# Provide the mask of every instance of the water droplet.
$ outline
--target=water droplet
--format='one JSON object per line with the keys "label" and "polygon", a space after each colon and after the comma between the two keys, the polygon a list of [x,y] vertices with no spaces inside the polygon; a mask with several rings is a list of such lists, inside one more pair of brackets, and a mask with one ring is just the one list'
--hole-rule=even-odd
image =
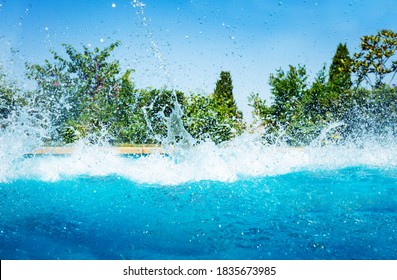
{"label": "water droplet", "polygon": [[116,4],[114,3],[112,3],[112,8],[115,8],[116,6]]}
{"label": "water droplet", "polygon": [[280,2],[278,2],[278,5],[281,6],[283,4],[280,0]]}
{"label": "water droplet", "polygon": [[102,39],[101,37],[100,42],[103,43],[104,41],[103,37]]}
{"label": "water droplet", "polygon": [[47,27],[44,28],[46,32],[47,31],[50,29]]}
{"label": "water droplet", "polygon": [[143,8],[147,5],[145,4],[144,3],[137,0],[133,0],[131,3],[131,4],[135,9],[135,7],[139,7]]}
{"label": "water droplet", "polygon": [[88,47],[92,47],[91,46],[90,42],[89,44],[87,44]]}

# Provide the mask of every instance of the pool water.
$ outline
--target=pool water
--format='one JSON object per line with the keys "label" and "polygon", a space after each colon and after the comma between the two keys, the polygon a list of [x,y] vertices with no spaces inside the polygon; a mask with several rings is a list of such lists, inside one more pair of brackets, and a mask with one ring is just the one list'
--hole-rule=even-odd
{"label": "pool water", "polygon": [[0,259],[224,259],[397,259],[397,169],[392,167],[350,166],[342,168],[301,170],[266,176],[249,176],[230,181],[212,180],[188,181],[172,185],[138,182],[116,174],[71,176],[55,180],[43,180],[35,178],[19,178],[0,183]]}

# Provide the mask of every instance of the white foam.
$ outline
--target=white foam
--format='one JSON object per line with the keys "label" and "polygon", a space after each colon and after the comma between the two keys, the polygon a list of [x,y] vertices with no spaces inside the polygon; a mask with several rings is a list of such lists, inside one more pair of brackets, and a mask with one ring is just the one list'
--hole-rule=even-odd
{"label": "white foam", "polygon": [[315,169],[337,169],[352,166],[358,166],[362,165],[380,167],[395,167],[397,163],[397,144],[381,145],[373,143],[358,147],[354,145],[295,148],[281,146],[267,146],[262,144],[252,135],[245,135],[223,145],[216,145],[210,142],[201,144],[186,150],[176,150],[172,156],[166,156],[158,154],[137,158],[128,158],[117,155],[94,146],[85,146],[81,144],[71,156],[37,156],[33,158],[20,158],[16,160],[8,161],[9,166],[0,173],[0,182],[10,181],[23,178],[47,181],[54,181],[73,178],[80,176],[105,176],[116,175],[140,183],[167,185],[176,185],[193,181],[209,180],[227,182],[232,182],[241,178],[270,176],[283,174],[296,171]]}

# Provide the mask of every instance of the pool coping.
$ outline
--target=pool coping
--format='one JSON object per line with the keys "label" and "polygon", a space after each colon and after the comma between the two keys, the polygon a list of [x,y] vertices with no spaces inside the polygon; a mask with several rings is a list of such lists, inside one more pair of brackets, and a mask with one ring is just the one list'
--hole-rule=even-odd
{"label": "pool coping", "polygon": [[[124,155],[133,155],[150,154],[157,153],[164,154],[165,152],[163,148],[159,146],[132,146],[130,147],[96,147],[97,150],[103,152],[107,152]],[[32,155],[70,155],[77,151],[77,147],[42,147],[35,150],[30,153]]]}

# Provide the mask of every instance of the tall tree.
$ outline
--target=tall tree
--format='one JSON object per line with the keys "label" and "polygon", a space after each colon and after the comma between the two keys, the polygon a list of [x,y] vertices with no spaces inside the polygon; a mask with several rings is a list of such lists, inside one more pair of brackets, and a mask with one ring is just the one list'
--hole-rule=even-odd
{"label": "tall tree", "polygon": [[233,95],[233,87],[232,80],[230,72],[225,71],[221,71],[219,80],[217,81],[215,90],[213,94],[214,101],[220,106],[224,108],[224,110],[228,117],[236,118],[241,120],[242,114],[238,109]]}
{"label": "tall tree", "polygon": [[352,60],[350,57],[348,49],[346,45],[340,43],[338,46],[332,61],[329,71],[329,83],[338,91],[343,91],[348,90],[352,86],[351,77],[351,66]]}

